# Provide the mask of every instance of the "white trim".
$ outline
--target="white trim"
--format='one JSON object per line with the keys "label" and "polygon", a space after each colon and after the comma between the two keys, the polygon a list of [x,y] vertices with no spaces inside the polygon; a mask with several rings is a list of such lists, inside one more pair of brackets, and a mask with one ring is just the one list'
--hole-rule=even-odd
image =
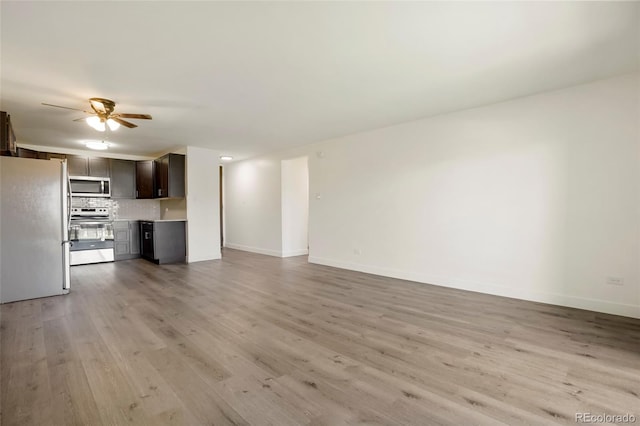
{"label": "white trim", "polygon": [[399,279],[440,286],[524,300],[587,310],[640,319],[640,306],[586,298],[550,293],[544,293],[506,287],[493,284],[470,281],[437,276],[432,276],[404,271],[372,266],[313,256],[309,256],[308,262],[312,263]]}
{"label": "white trim", "polygon": [[278,257],[282,257],[282,252],[280,251],[260,248],[225,242],[224,246],[233,249],[261,254]]}
{"label": "white trim", "polygon": [[204,261],[213,260],[217,260],[221,259],[221,252],[219,251],[217,252],[208,254],[208,255],[201,256],[197,257],[193,257],[187,256],[187,263],[191,263]]}
{"label": "white trim", "polygon": [[295,250],[287,252],[282,253],[281,257],[285,258],[288,257],[292,257],[296,256],[307,255],[308,253],[308,249],[298,249],[300,250]]}

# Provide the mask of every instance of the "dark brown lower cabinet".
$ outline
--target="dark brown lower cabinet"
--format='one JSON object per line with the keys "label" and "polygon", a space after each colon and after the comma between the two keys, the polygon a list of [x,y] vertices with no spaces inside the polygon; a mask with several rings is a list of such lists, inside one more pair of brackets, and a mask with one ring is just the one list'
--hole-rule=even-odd
{"label": "dark brown lower cabinet", "polygon": [[180,263],[186,261],[186,221],[140,221],[140,236],[142,257],[158,264],[173,263]]}
{"label": "dark brown lower cabinet", "polygon": [[116,261],[136,258],[140,257],[140,230],[139,221],[118,220],[114,222],[114,258]]}

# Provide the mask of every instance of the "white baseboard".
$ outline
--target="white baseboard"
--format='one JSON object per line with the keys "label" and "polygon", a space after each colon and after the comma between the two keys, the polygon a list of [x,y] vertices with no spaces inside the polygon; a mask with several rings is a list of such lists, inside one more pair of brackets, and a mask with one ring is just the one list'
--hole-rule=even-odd
{"label": "white baseboard", "polygon": [[568,307],[575,308],[640,319],[640,306],[559,294],[538,292],[512,288],[486,283],[452,279],[446,277],[434,276],[355,263],[313,256],[309,256],[308,261],[312,263],[388,277],[452,288],[477,292],[506,297]]}
{"label": "white baseboard", "polygon": [[298,249],[300,250],[295,250],[287,252],[283,252],[281,257],[286,258],[286,257],[290,257],[306,255],[308,254],[308,249]]}
{"label": "white baseboard", "polygon": [[233,249],[262,254],[271,256],[282,257],[282,252],[280,251],[260,248],[231,243],[225,243],[224,246]]}
{"label": "white baseboard", "polygon": [[195,256],[187,256],[187,263],[202,262],[200,261],[216,260],[221,259],[221,252],[214,252],[216,253],[211,253],[207,255]]}

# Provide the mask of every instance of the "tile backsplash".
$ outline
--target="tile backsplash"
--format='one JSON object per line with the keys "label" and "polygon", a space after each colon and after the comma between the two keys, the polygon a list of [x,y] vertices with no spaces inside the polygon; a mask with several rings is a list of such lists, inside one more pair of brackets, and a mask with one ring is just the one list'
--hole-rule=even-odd
{"label": "tile backsplash", "polygon": [[140,200],[120,199],[113,199],[93,197],[72,197],[72,207],[107,207],[111,209],[111,220],[121,219],[144,220],[157,220],[161,219],[161,205],[159,200],[147,199]]}
{"label": "tile backsplash", "polygon": [[71,207],[104,207],[113,208],[113,204],[115,201],[108,198],[90,197],[78,197],[74,196],[71,200]]}
{"label": "tile backsplash", "polygon": [[145,200],[139,200],[119,199],[117,200],[109,200],[113,203],[112,210],[114,219],[124,219],[147,220],[157,220],[161,219],[160,201],[151,199]]}

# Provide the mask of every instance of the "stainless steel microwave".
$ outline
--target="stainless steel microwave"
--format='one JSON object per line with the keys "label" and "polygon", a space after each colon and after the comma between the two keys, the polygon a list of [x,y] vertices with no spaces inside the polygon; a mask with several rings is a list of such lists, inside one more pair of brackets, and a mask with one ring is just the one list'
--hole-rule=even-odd
{"label": "stainless steel microwave", "polygon": [[104,177],[71,176],[69,178],[71,193],[72,196],[79,197],[103,197],[107,198],[111,197],[111,191],[110,178]]}

